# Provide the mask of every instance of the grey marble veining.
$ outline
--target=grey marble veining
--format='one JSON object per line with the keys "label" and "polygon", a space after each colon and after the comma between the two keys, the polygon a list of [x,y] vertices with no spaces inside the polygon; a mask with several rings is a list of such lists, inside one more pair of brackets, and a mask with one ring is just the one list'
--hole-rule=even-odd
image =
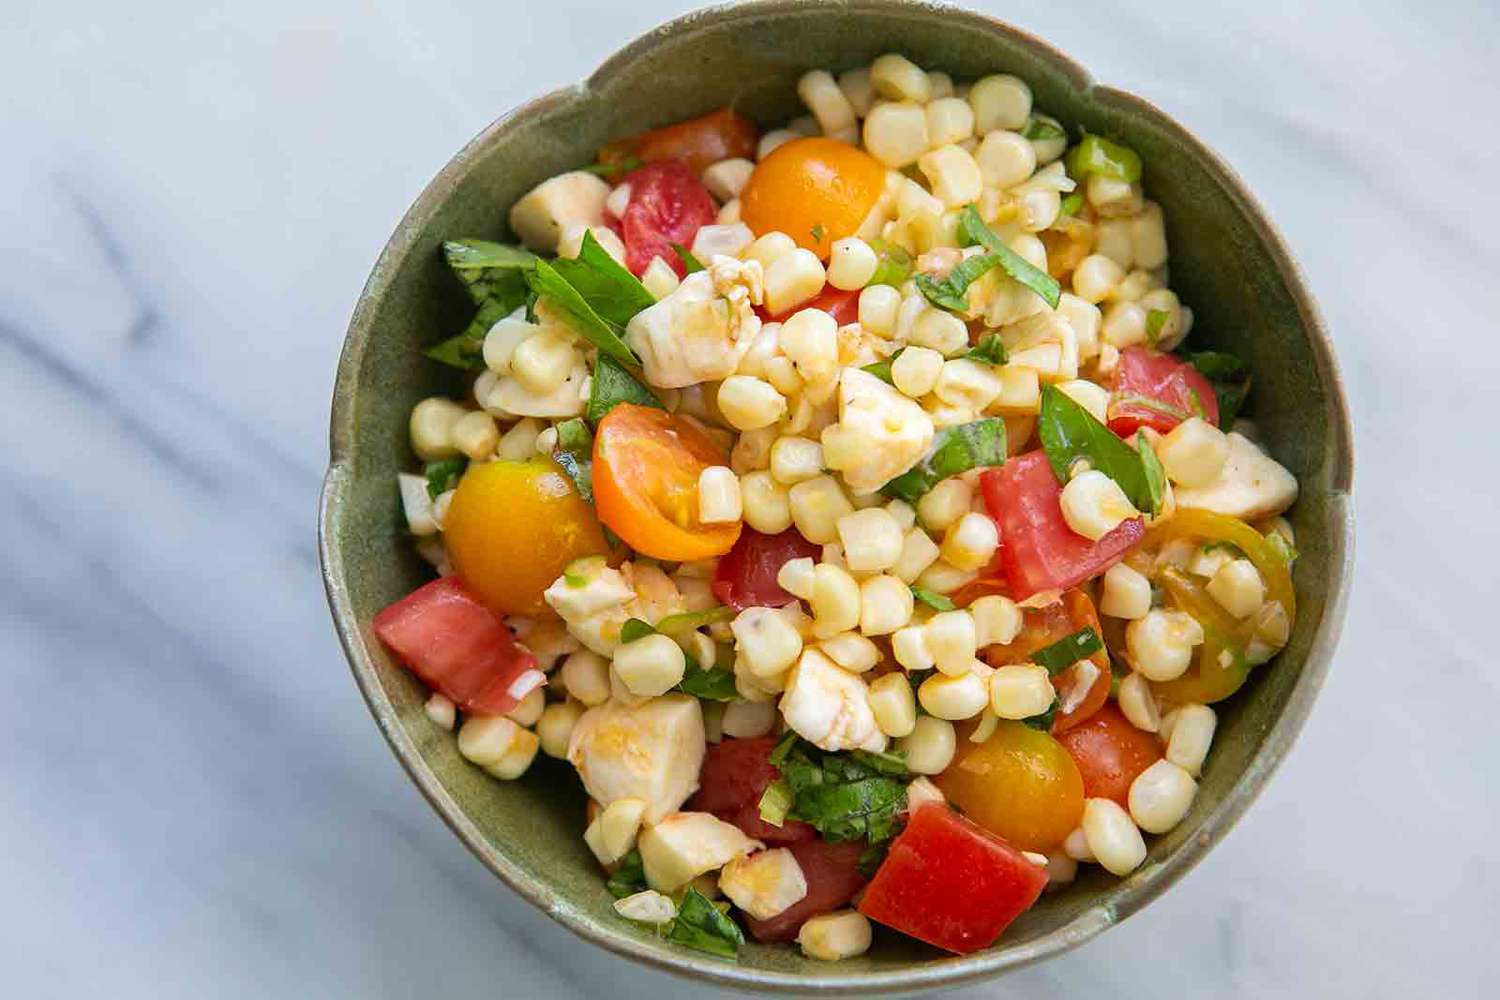
{"label": "grey marble veining", "polygon": [[[318,581],[313,529],[332,373],[349,312],[376,253],[406,206],[453,151],[506,107],[584,75],[619,44],[689,4],[294,2],[64,5],[20,0],[0,20],[0,660],[0,987],[13,997],[701,997],[706,991],[591,950],[516,899],[464,851],[406,781],[377,734],[337,652]],[[961,993],[969,997],[1232,996],[1478,997],[1494,990],[1500,888],[1495,643],[1497,529],[1494,421],[1500,265],[1495,4],[1205,4],[982,4],[1057,42],[1106,81],[1148,95],[1222,151],[1264,201],[1301,258],[1341,352],[1358,431],[1359,567],[1345,639],[1320,704],[1281,773],[1224,844],[1168,895],[1105,937],[1055,961]]]}

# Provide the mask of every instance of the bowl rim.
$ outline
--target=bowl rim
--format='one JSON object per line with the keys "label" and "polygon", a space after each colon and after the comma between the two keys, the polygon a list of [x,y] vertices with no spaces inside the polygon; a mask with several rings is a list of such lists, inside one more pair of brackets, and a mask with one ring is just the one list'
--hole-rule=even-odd
{"label": "bowl rim", "polygon": [[682,951],[654,947],[627,934],[598,930],[575,909],[493,847],[444,787],[401,724],[380,682],[350,600],[335,520],[352,473],[355,389],[376,308],[413,248],[422,227],[494,137],[515,122],[540,115],[587,94],[662,41],[708,26],[827,8],[821,0],[742,0],[692,11],[647,31],[607,59],[585,81],[544,94],[503,114],[467,143],[429,182],[389,237],[357,301],[337,367],[330,423],[330,462],[319,498],[319,554],[326,595],[343,650],[366,703],[399,762],[433,808],[479,860],[522,897],[575,934],[614,953],[674,975],[724,986],[787,993],[861,994],[923,991],[975,982],[1070,950],[1141,909],[1190,871],[1239,819],[1283,760],[1309,714],[1328,672],[1346,613],[1353,561],[1353,435],[1347,399],[1332,344],[1299,266],[1282,237],[1235,170],[1190,131],[1143,97],[1098,83],[1077,61],[1037,36],[985,14],[941,3],[900,0],[845,0],[839,5],[849,14],[872,12],[954,20],[1028,49],[1066,74],[1072,87],[1098,101],[1146,116],[1185,146],[1215,182],[1227,192],[1263,244],[1294,301],[1327,396],[1334,466],[1328,503],[1329,587],[1326,606],[1286,704],[1233,785],[1191,838],[1160,863],[1145,865],[1065,924],[1032,941],[960,957],[935,958],[906,969],[822,975],[812,980],[796,974],[747,968]]}

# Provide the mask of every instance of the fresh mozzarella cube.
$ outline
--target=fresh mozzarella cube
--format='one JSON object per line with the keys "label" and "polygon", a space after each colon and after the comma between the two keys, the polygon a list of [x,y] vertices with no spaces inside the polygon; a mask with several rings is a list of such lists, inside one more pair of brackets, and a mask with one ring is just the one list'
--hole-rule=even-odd
{"label": "fresh mozzarella cube", "polygon": [[704,812],[676,812],[662,818],[639,834],[638,843],[647,882],[652,888],[665,893],[674,892],[698,876],[718,869],[734,859],[764,846],[749,838],[735,826]]}
{"label": "fresh mozzarella cube", "polygon": [[797,942],[806,956],[823,961],[838,961],[858,956],[868,951],[873,939],[873,932],[869,920],[856,910],[844,910],[820,915],[807,920],[798,931]]}
{"label": "fresh mozzarella cube", "polygon": [[436,534],[438,527],[433,511],[433,501],[428,489],[428,481],[425,476],[403,473],[398,475],[398,484],[405,518],[409,529],[413,535],[422,536]]}
{"label": "fresh mozzarella cube", "polygon": [[563,702],[554,702],[546,706],[537,722],[535,731],[540,743],[540,749],[549,756],[558,759],[565,759],[573,728],[584,711],[583,706],[578,702],[570,700]]}
{"label": "fresh mozzarella cube", "polygon": [[670,295],[633,316],[626,327],[626,341],[642,360],[646,380],[657,388],[679,388],[707,381],[722,380],[733,374],[759,331],[761,322],[754,312],[750,297],[756,276],[746,274],[741,281],[746,293],[729,298],[715,293],[714,278],[707,270],[688,275]]}
{"label": "fresh mozzarella cube", "polygon": [[755,920],[767,920],[781,913],[807,896],[808,886],[801,868],[792,852],[784,847],[735,858],[725,865],[718,881],[719,888],[735,905]]}
{"label": "fresh mozzarella cube", "polygon": [[635,592],[619,571],[609,566],[603,556],[589,556],[574,561],[565,568],[564,573],[542,594],[548,604],[567,622],[587,617],[605,609],[619,606],[635,597]]}
{"label": "fresh mozzarella cube", "polygon": [[845,368],[839,380],[839,422],[823,431],[824,456],[830,467],[839,470],[851,489],[861,493],[872,492],[908,470],[924,456],[936,432],[930,417],[919,405],[873,374],[854,368]]}
{"label": "fresh mozzarella cube", "polygon": [[867,687],[860,678],[842,669],[817,649],[806,649],[791,672],[779,708],[789,727],[821,749],[832,751],[856,749],[884,751],[888,740],[876,723],[869,704]]}
{"label": "fresh mozzarella cube", "polygon": [[646,890],[622,898],[614,902],[613,907],[617,913],[626,919],[637,922],[660,926],[671,923],[676,917],[676,906],[670,897],[654,890]]}
{"label": "fresh mozzarella cube", "polygon": [[1155,449],[1166,473],[1177,485],[1185,487],[1205,487],[1215,482],[1219,477],[1229,456],[1229,441],[1224,433],[1200,417],[1194,416],[1179,424],[1157,442]]}
{"label": "fresh mozzarella cube", "polygon": [[706,747],[700,701],[691,695],[673,694],[651,699],[634,708],[609,701],[585,712],[574,728],[567,756],[576,769],[589,796],[605,806],[620,798],[637,798],[646,802],[644,821],[654,823],[679,807],[698,788],[698,775]]}
{"label": "fresh mozzarella cube", "polygon": [[716,162],[705,169],[702,175],[703,182],[713,196],[722,203],[738,197],[754,169],[754,163],[749,160],[741,158],[731,158]]}
{"label": "fresh mozzarella cube", "polygon": [[543,253],[555,253],[565,230],[576,223],[585,226],[604,225],[604,205],[610,193],[609,185],[599,177],[584,171],[570,171],[542,182],[515,203],[509,214],[510,227],[530,249]]}
{"label": "fresh mozzarella cube", "polygon": [[1064,519],[1072,531],[1096,542],[1112,531],[1123,522],[1139,515],[1119,485],[1107,475],[1097,470],[1088,470],[1073,477],[1063,488],[1059,500]]}
{"label": "fresh mozzarella cube", "polygon": [[802,636],[789,618],[775,609],[764,607],[750,607],[740,612],[730,626],[735,639],[737,667],[741,664],[755,677],[768,678],[782,674],[791,668],[801,654],[803,646]]}
{"label": "fresh mozzarella cube", "polygon": [[475,383],[475,395],[481,406],[492,413],[504,416],[567,418],[582,414],[587,397],[587,388],[590,378],[588,369],[580,361],[551,392],[535,393],[515,376],[494,377],[493,373],[484,373]]}
{"label": "fresh mozzarella cube", "polygon": [[1204,509],[1249,522],[1279,514],[1295,501],[1298,491],[1297,481],[1288,471],[1242,434],[1232,432],[1227,435],[1228,456],[1217,478],[1207,485],[1199,487],[1180,487],[1174,491],[1178,507]]}

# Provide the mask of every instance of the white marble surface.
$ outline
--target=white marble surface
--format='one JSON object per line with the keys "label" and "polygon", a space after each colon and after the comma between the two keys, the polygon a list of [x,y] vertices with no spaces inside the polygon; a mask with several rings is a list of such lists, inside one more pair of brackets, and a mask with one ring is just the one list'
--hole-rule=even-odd
{"label": "white marble surface", "polygon": [[[0,29],[0,548],[0,974],[13,997],[701,997],[707,992],[584,947],[511,895],[462,848],[409,785],[376,733],[337,651],[318,580],[313,528],[331,378],[348,314],[375,255],[402,211],[451,153],[503,109],[582,75],[621,43],[689,4],[353,2],[10,3]],[[1340,350],[1358,427],[1359,568],[1344,643],[1319,705],[1284,769],[1228,840],[1172,893],[1094,944],[964,996],[1493,996],[1500,890],[1495,641],[1497,531],[1494,420],[1500,231],[1495,4],[1288,4],[1054,3],[986,5],[1070,49],[1102,79],[1149,95],[1224,152],[1264,201],[1303,260]]]}

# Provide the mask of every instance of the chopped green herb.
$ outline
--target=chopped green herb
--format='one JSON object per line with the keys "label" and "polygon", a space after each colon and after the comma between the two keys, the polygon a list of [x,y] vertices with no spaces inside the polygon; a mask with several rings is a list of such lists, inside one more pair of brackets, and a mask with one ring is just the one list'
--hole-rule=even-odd
{"label": "chopped green herb", "polygon": [[1116,482],[1137,509],[1154,515],[1159,512],[1162,499],[1159,488],[1154,488],[1142,454],[1120,438],[1080,404],[1052,384],[1043,387],[1040,413],[1037,432],[1052,468],[1060,483],[1067,483],[1073,463],[1081,458]]}
{"label": "chopped green herb", "polygon": [[476,304],[482,304],[493,297],[509,305],[509,311],[515,309],[524,298],[526,287],[524,272],[532,268],[537,260],[536,255],[520,247],[475,239],[462,239],[443,242],[442,249],[446,262],[462,282]]}
{"label": "chopped green herb", "polygon": [[1058,698],[1054,697],[1053,702],[1045,712],[1021,720],[1024,725],[1043,732],[1050,732],[1060,703]]}
{"label": "chopped green herb", "polygon": [[564,312],[577,332],[600,350],[602,356],[609,356],[624,365],[639,366],[640,362],[623,339],[623,326],[600,315],[580,291],[551,264],[539,260],[534,269],[528,273],[528,281],[536,294],[547,296]]}
{"label": "chopped green herb", "polygon": [[938,611],[949,611],[954,610],[956,606],[953,601],[946,596],[927,589],[911,585],[910,588],[915,599]]}
{"label": "chopped green herb", "polygon": [[862,370],[871,373],[889,384],[893,384],[892,366],[894,361],[905,349],[904,347],[897,350],[887,358],[863,367]]}
{"label": "chopped green herb", "polygon": [[569,283],[602,319],[622,327],[636,314],[654,304],[656,300],[640,281],[601,246],[591,231],[585,231],[578,255],[574,258],[556,258],[550,266]]}
{"label": "chopped green herb", "polygon": [[857,870],[868,879],[873,877],[876,871],[884,861],[888,853],[890,844],[887,840],[867,846],[857,861]]}
{"label": "chopped green herb", "polygon": [[1067,151],[1064,164],[1070,177],[1081,181],[1091,174],[1098,174],[1128,183],[1134,183],[1140,179],[1142,171],[1142,163],[1138,153],[1126,146],[1098,135],[1086,134],[1080,142]]}
{"label": "chopped green herb", "polygon": [[611,875],[606,884],[611,895],[618,899],[632,895],[647,888],[642,859],[639,851],[634,849],[622,858],[616,871]]}
{"label": "chopped green herb", "polygon": [[699,669],[690,665],[677,689],[702,699],[721,702],[732,701],[739,697],[734,673],[730,670],[716,666]]}
{"label": "chopped green herb", "polygon": [[1159,341],[1162,329],[1170,318],[1170,313],[1165,310],[1154,309],[1147,312],[1146,320],[1146,336],[1150,345],[1154,347]]}
{"label": "chopped green herb", "polygon": [[673,637],[713,624],[731,621],[735,618],[737,613],[733,608],[726,606],[720,606],[698,612],[685,612],[664,617],[656,624],[656,630]]}
{"label": "chopped green herb", "polygon": [[1272,531],[1264,535],[1267,543],[1289,569],[1299,556],[1295,547],[1278,531]]}
{"label": "chopped green herb", "polygon": [[880,491],[884,495],[914,503],[941,480],[974,468],[1003,465],[1007,458],[1006,433],[1003,419],[989,418],[944,429],[936,436],[932,450],[917,466],[886,484]]}
{"label": "chopped green herb", "polygon": [[778,828],[784,824],[788,812],[795,801],[795,797],[790,787],[784,779],[778,779],[767,785],[758,805],[760,819]]}
{"label": "chopped green herb", "polygon": [[624,644],[632,642],[649,635],[656,634],[657,630],[651,625],[643,620],[636,618],[628,618],[622,626],[620,633],[620,643]]}
{"label": "chopped green herb", "polygon": [[970,205],[961,211],[959,220],[960,232],[972,245],[982,245],[992,254],[998,255],[1000,265],[1010,277],[1027,287],[1044,299],[1055,310],[1060,300],[1061,285],[1045,271],[1036,267],[1008,247],[983,221],[974,206]]}
{"label": "chopped green herb", "polygon": [[573,481],[581,498],[589,503],[593,503],[591,464],[593,436],[588,426],[582,419],[573,418],[557,425],[557,442],[553,457]]}
{"label": "chopped green herb", "polygon": [[424,469],[429,497],[434,500],[443,493],[456,487],[466,467],[468,460],[462,456],[428,462]]}
{"label": "chopped green herb", "polygon": [[1219,426],[1227,430],[1231,427],[1250,390],[1251,380],[1248,368],[1243,361],[1234,355],[1226,352],[1206,351],[1186,354],[1182,357],[1213,384],[1219,411]]}
{"label": "chopped green herb", "polygon": [[1090,626],[1079,630],[1037,651],[1030,656],[1030,661],[1047,669],[1050,675],[1054,676],[1103,648],[1103,641],[1097,632]]}
{"label": "chopped green herb", "polygon": [[1076,216],[1083,206],[1084,197],[1082,190],[1075,190],[1062,199],[1060,205],[1060,217]]}
{"label": "chopped green herb", "polygon": [[967,358],[995,365],[1005,364],[1007,359],[1007,352],[1001,336],[997,333],[989,333],[982,336],[977,344],[963,356]]}
{"label": "chopped green herb", "polygon": [[634,157],[627,157],[612,163],[595,163],[579,168],[584,171],[611,180],[636,169],[643,165],[641,159]]}
{"label": "chopped green herb", "polygon": [[917,274],[915,280],[917,287],[932,304],[955,313],[968,313],[969,307],[966,296],[968,288],[977,280],[994,267],[1003,265],[1002,257],[997,251],[968,257],[953,268],[945,279],[939,281],[926,274]]}
{"label": "chopped green herb", "polygon": [[681,244],[673,241],[671,247],[684,265],[687,274],[695,273],[706,269],[704,265],[693,255],[691,251]]}
{"label": "chopped green herb", "polygon": [[1059,139],[1066,140],[1068,133],[1054,120],[1033,114],[1028,119],[1021,133],[1024,138],[1034,141],[1055,140]]}
{"label": "chopped green herb", "polygon": [[1138,430],[1135,440],[1135,447],[1141,459],[1147,489],[1153,514],[1160,511],[1164,505],[1166,493],[1166,474],[1144,431]]}
{"label": "chopped green herb", "polygon": [[621,364],[609,355],[601,353],[597,359],[591,385],[590,396],[585,412],[585,419],[595,427],[613,407],[621,403],[629,403],[661,409],[666,408],[646,386]]}
{"label": "chopped green herb", "polygon": [[911,254],[898,244],[882,238],[875,238],[868,242],[877,255],[877,267],[868,284],[875,285],[888,285],[900,288],[910,276],[913,266],[913,260]]}
{"label": "chopped green herb", "polygon": [[460,333],[441,342],[425,351],[423,355],[430,359],[463,370],[469,370],[483,365],[483,346],[486,335],[492,326],[515,310],[516,306],[497,299],[490,299],[482,304],[466,328]]}
{"label": "chopped green herb", "polygon": [[676,918],[665,933],[666,939],[674,943],[723,958],[734,959],[737,955],[738,948],[745,940],[742,930],[730,917],[694,888],[689,887],[679,905]]}
{"label": "chopped green herb", "polygon": [[794,797],[786,816],[811,823],[830,842],[867,838],[872,845],[893,837],[905,806],[907,770],[900,755],[824,752],[789,733],[770,756]]}
{"label": "chopped green herb", "polygon": [[576,564],[576,560],[575,563],[570,563],[565,569],[563,575],[564,580],[567,586],[571,588],[581,588],[587,586],[589,579],[587,574],[575,571],[572,567]]}
{"label": "chopped green herb", "polygon": [[815,225],[810,229],[810,234],[815,243],[822,243],[825,233],[824,227],[820,223]]}

